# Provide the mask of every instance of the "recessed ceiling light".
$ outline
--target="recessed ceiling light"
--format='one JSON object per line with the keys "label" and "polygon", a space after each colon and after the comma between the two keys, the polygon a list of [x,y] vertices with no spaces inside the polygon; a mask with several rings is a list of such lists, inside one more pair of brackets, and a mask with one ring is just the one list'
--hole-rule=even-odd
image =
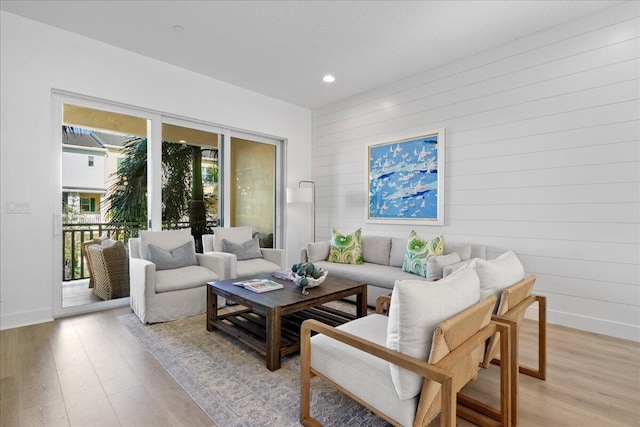
{"label": "recessed ceiling light", "polygon": [[177,142],[182,143],[183,143],[183,144],[187,142],[186,140],[182,139],[181,139]]}
{"label": "recessed ceiling light", "polygon": [[331,83],[335,81],[335,77],[332,75],[328,74],[323,77],[323,81],[327,83]]}
{"label": "recessed ceiling light", "polygon": [[174,25],[173,28],[174,31],[177,32],[182,32],[184,31],[184,27],[183,27],[179,25]]}

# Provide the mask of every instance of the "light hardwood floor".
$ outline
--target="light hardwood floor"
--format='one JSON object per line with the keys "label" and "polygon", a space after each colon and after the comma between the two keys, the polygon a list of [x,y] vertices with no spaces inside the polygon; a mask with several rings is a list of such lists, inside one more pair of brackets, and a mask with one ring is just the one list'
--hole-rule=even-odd
{"label": "light hardwood floor", "polygon": [[[214,426],[211,421],[164,369],[138,342],[116,318],[131,311],[127,307],[108,311],[61,319],[49,323],[0,331],[0,426],[92,426]],[[543,381],[520,375],[520,426],[640,426],[640,344],[552,325],[548,326],[548,380]],[[497,370],[495,366],[487,370],[481,370],[479,379],[468,388],[468,393],[491,403],[496,403]],[[525,322],[521,342],[523,362],[534,363],[536,332],[533,322]],[[463,420],[459,420],[460,427],[470,425]]]}

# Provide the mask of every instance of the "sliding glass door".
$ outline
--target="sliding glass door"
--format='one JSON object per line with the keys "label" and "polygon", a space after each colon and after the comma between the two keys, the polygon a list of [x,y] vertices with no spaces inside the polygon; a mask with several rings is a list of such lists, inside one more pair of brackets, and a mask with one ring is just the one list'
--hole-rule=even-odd
{"label": "sliding glass door", "polygon": [[199,129],[193,124],[186,126],[162,122],[162,162],[161,173],[162,195],[162,229],[190,228],[195,240],[197,252],[202,252],[202,235],[212,233],[213,227],[220,225],[220,195],[219,178],[220,166],[219,159],[220,147],[223,136],[213,128],[201,125]]}
{"label": "sliding glass door", "polygon": [[215,226],[250,226],[263,247],[279,247],[282,234],[280,219],[281,206],[283,141],[264,136],[229,129],[200,122],[62,93],[54,93],[54,147],[57,154],[54,158],[54,239],[55,245],[54,274],[59,285],[54,288],[54,316],[57,317],[129,304],[128,290],[107,296],[95,290],[96,277],[92,272],[90,258],[84,249],[90,242],[106,240],[120,242],[126,247],[130,238],[137,237],[140,230],[191,228],[197,250],[201,251],[201,235],[213,232]]}
{"label": "sliding glass door", "polygon": [[[131,111],[118,111],[81,100],[56,98],[59,122],[55,140],[60,157],[56,164],[59,175],[54,231],[59,238],[55,277],[60,285],[54,291],[54,313],[58,315],[128,304],[129,280],[124,267],[128,260],[125,249],[129,238],[137,236],[139,230],[147,227],[147,146],[149,119]],[[117,243],[121,249],[116,256],[114,248],[105,252],[89,251],[88,245],[95,242],[99,245]]]}
{"label": "sliding glass door", "polygon": [[230,208],[229,226],[250,226],[255,236],[259,238],[261,247],[274,247],[274,239],[276,228],[276,145],[258,142],[241,138],[231,137],[231,156],[230,168],[231,192],[229,196]]}

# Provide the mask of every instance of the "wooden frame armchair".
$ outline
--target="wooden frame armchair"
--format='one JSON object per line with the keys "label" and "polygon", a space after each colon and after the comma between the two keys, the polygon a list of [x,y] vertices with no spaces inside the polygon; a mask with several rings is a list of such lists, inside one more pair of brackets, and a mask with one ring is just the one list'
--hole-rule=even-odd
{"label": "wooden frame armchair", "polygon": [[[533,286],[537,278],[534,274],[528,277],[504,290],[501,296],[496,317],[499,319],[505,319],[515,322],[515,333],[519,335],[519,330],[527,308],[537,301],[539,310],[538,317],[538,367],[534,368],[518,365],[519,372],[532,377],[544,380],[546,379],[546,297],[538,295],[532,294]],[[498,346],[499,336],[493,336],[489,343],[482,366],[486,368],[491,363],[500,364],[500,360],[495,358]]]}
{"label": "wooden frame armchair", "polygon": [[[510,390],[512,369],[510,363],[512,339],[511,322],[490,320],[496,298],[491,296],[439,324],[434,332],[432,351],[428,361],[416,359],[347,331],[355,329],[345,326],[359,321],[366,328],[368,323],[382,325],[387,317],[376,313],[348,323],[337,329],[314,320],[304,321],[301,330],[301,397],[300,420],[304,426],[319,426],[318,421],[311,417],[310,398],[310,377],[319,376],[342,392],[395,426],[425,426],[440,412],[442,426],[456,426],[456,394],[463,386],[476,377],[486,340],[498,332],[501,336],[500,349],[504,356],[500,372],[501,407],[499,413],[499,426],[512,426]],[[314,344],[310,343],[312,331],[337,340],[342,347],[360,350],[357,355],[364,355],[362,364],[367,360],[382,360],[423,376],[422,391],[415,398],[416,406],[406,406],[413,413],[402,414],[404,421],[400,421],[371,402],[371,390],[362,390],[365,381],[353,381],[322,372],[314,364],[313,349],[324,342],[314,337]],[[459,415],[482,425],[496,425],[495,421],[485,422],[484,417],[468,417],[472,410],[466,410]],[[327,363],[339,364],[345,361],[336,356]],[[404,400],[388,403],[392,407],[406,404]],[[374,395],[380,391],[375,389]]]}

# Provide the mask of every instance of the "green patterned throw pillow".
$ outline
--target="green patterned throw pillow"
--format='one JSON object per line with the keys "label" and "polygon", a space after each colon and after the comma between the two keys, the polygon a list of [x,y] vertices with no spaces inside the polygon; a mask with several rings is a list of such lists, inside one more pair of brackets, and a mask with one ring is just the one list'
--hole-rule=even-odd
{"label": "green patterned throw pillow", "polygon": [[419,237],[413,229],[408,241],[402,268],[402,270],[411,273],[425,277],[427,277],[427,259],[431,256],[438,256],[444,254],[444,240],[442,235],[438,236],[431,241],[427,241]]}
{"label": "green patterned throw pillow", "polygon": [[359,229],[353,233],[348,235],[342,235],[333,227],[329,254],[327,260],[328,262],[348,264],[363,264],[362,250],[361,229]]}

